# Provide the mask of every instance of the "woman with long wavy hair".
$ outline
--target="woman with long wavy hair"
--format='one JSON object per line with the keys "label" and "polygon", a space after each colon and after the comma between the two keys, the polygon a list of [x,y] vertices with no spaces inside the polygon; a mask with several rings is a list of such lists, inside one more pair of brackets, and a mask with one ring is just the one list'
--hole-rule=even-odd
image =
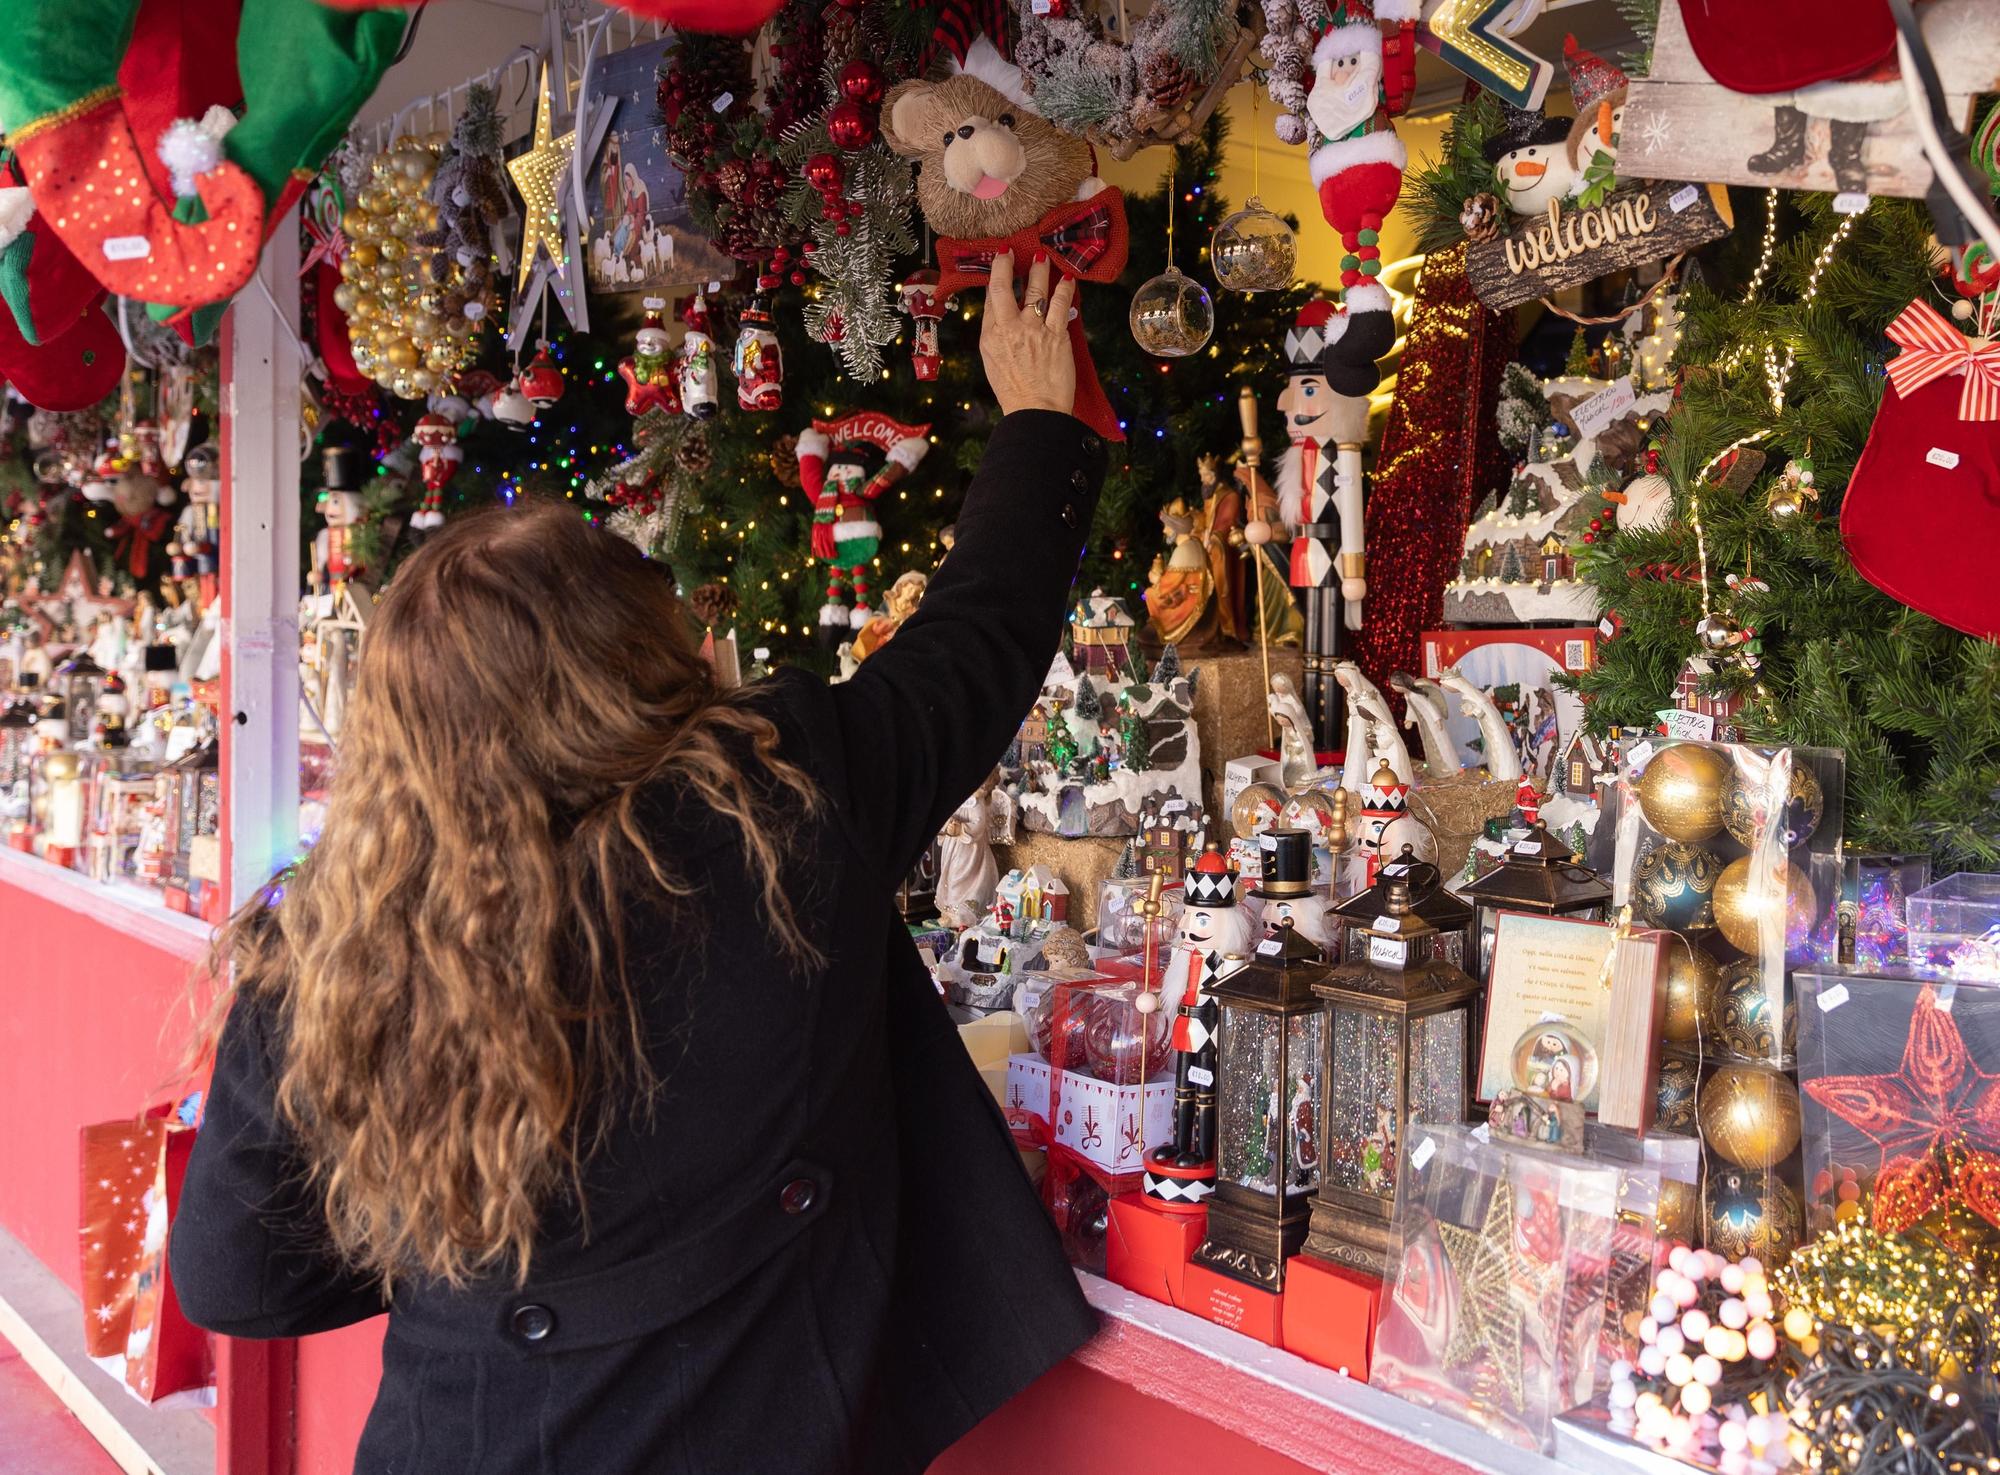
{"label": "woman with long wavy hair", "polygon": [[388,1312],[381,1385],[356,1460],[364,1474],[914,1471],[1088,1335],[1093,1324],[1004,1130],[889,899],[896,883],[1001,753],[1051,661],[1103,466],[1103,444],[1076,420],[1067,321],[1073,290],[1036,262],[1018,307],[1008,259],[996,263],[980,348],[1002,418],[959,516],[957,545],[918,613],[843,686],[792,674],[724,693],[692,646],[670,580],[629,546],[560,508],[492,512],[451,524],[406,562],[372,625],[323,834],[295,876],[235,918],[220,944],[235,985],[170,1245],[174,1288],[193,1321],[230,1337],[304,1336]]}

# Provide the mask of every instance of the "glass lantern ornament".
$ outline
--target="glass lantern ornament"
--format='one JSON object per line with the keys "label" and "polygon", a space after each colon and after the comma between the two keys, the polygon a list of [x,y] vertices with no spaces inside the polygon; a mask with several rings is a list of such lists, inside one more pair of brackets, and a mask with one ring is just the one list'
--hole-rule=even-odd
{"label": "glass lantern ornament", "polygon": [[1297,1252],[1306,1232],[1312,1192],[1320,1183],[1325,1015],[1315,988],[1330,974],[1317,947],[1287,924],[1268,931],[1245,965],[1217,981],[1211,989],[1219,1004],[1217,1180],[1208,1204],[1207,1237],[1194,1253],[1193,1261],[1267,1293],[1282,1292],[1286,1261]]}
{"label": "glass lantern ornament", "polygon": [[167,829],[173,847],[168,869],[171,884],[185,890],[193,874],[193,859],[198,843],[219,834],[219,749],[212,738],[166,766],[172,778]]}
{"label": "glass lantern ornament", "polygon": [[1218,285],[1225,289],[1247,293],[1283,290],[1292,286],[1297,256],[1297,236],[1284,219],[1262,205],[1254,195],[1245,206],[1220,223],[1211,236],[1210,259]]}
{"label": "glass lantern ornament", "polygon": [[1478,908],[1477,939],[1477,974],[1481,981],[1489,977],[1492,947],[1499,911],[1512,911],[1602,921],[1613,888],[1592,869],[1571,860],[1571,849],[1538,821],[1509,850],[1503,864],[1463,888],[1463,896]]}
{"label": "glass lantern ornament", "polygon": [[1193,354],[1208,343],[1214,328],[1213,304],[1207,290],[1170,263],[1166,271],[1136,289],[1127,317],[1135,340],[1144,351],[1157,357],[1174,358]]}
{"label": "glass lantern ornament", "polygon": [[86,651],[79,651],[54,669],[50,684],[51,690],[64,702],[67,715],[69,745],[76,746],[90,739],[93,721],[108,672]]}
{"label": "glass lantern ornament", "polygon": [[1412,912],[1439,933],[1432,951],[1441,960],[1461,969],[1471,954],[1475,908],[1447,886],[1439,866],[1416,859],[1413,847],[1405,844],[1397,858],[1382,867],[1375,883],[1334,906],[1331,912],[1345,924],[1341,961],[1365,960],[1369,942],[1360,930],[1386,914],[1389,887],[1400,880],[1407,886]]}
{"label": "glass lantern ornament", "polygon": [[17,699],[8,703],[0,713],[0,817],[14,817],[12,807],[17,787],[25,801],[25,781],[33,748],[37,712],[26,701]]}
{"label": "glass lantern ornament", "polygon": [[1327,1083],[1322,1118],[1323,1163],[1304,1248],[1307,1255],[1377,1277],[1384,1276],[1402,1167],[1400,1156],[1413,1124],[1460,1123],[1468,1117],[1480,983],[1437,955],[1440,932],[1415,912],[1409,878],[1400,875],[1387,881],[1382,913],[1365,926],[1349,926],[1349,936],[1360,934],[1365,955],[1336,967],[1315,985],[1326,1011],[1321,1079]]}

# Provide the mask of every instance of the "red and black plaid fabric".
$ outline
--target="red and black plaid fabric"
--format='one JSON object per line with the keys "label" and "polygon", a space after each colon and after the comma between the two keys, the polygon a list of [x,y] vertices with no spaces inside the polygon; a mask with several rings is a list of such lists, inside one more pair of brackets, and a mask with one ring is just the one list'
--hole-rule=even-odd
{"label": "red and black plaid fabric", "polygon": [[923,72],[941,51],[947,51],[962,65],[972,42],[981,33],[987,34],[1002,55],[1012,55],[1007,38],[1011,7],[1003,0],[941,0],[932,39],[919,60],[919,72]]}

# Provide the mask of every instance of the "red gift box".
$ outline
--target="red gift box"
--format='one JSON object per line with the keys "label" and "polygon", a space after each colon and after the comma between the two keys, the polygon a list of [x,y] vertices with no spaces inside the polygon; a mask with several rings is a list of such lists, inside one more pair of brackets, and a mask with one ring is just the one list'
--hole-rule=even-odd
{"label": "red gift box", "polygon": [[1185,1301],[1182,1308],[1215,1323],[1275,1347],[1282,1346],[1283,1293],[1263,1292],[1199,1264],[1187,1264],[1183,1279]]}
{"label": "red gift box", "polygon": [[1299,1255],[1287,1262],[1282,1317],[1282,1335],[1285,1348],[1316,1363],[1362,1380],[1367,1379],[1374,1332],[1382,1291],[1382,1281],[1308,1255]]}
{"label": "red gift box", "polygon": [[1133,1291],[1178,1308],[1185,1305],[1184,1275],[1189,1261],[1206,1234],[1207,1214],[1205,1207],[1191,1212],[1169,1211],[1149,1201],[1140,1193],[1112,1200],[1106,1250],[1106,1277]]}

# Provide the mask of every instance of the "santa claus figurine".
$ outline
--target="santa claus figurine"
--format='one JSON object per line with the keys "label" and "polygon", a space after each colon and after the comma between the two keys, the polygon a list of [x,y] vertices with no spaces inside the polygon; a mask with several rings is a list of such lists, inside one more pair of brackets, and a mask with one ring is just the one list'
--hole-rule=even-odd
{"label": "santa claus figurine", "polygon": [[1385,354],[1393,341],[1386,293],[1376,281],[1381,269],[1379,234],[1400,193],[1407,153],[1390,120],[1384,80],[1384,36],[1377,21],[1415,22],[1420,7],[1412,0],[1378,0],[1372,8],[1363,0],[1344,0],[1333,7],[1333,23],[1321,34],[1313,53],[1313,79],[1306,98],[1306,112],[1316,136],[1310,158],[1311,175],[1326,219],[1342,239],[1342,297],[1349,307],[1381,308],[1382,317],[1364,321],[1371,330],[1389,332],[1372,346],[1371,358]]}
{"label": "santa claus figurine", "polygon": [[1236,882],[1217,846],[1211,842],[1184,876],[1185,906],[1164,980],[1166,1001],[1177,1010],[1170,1038],[1176,1063],[1173,1140],[1147,1154],[1142,1191],[1156,1206],[1188,1213],[1201,1208],[1214,1190],[1216,1178],[1216,1081],[1220,1006],[1211,992],[1214,983],[1244,965],[1255,925],[1249,913],[1236,907]]}
{"label": "santa claus figurine", "polygon": [[[1304,699],[1318,750],[1339,748],[1342,706],[1332,669],[1343,652],[1343,630],[1359,631],[1366,592],[1361,451],[1367,439],[1371,392],[1376,385],[1375,344],[1394,340],[1386,291],[1373,285],[1352,290],[1345,312],[1320,299],[1303,306],[1283,345],[1289,383],[1277,400],[1292,443],[1278,464],[1278,521],[1246,523],[1244,536],[1252,544],[1290,539],[1289,582],[1303,594],[1306,617]],[[1380,306],[1367,305],[1380,293]]]}
{"label": "santa claus figurine", "polygon": [[425,492],[418,511],[411,516],[409,526],[415,530],[426,530],[443,524],[442,499],[444,488],[456,474],[463,459],[463,450],[457,443],[457,427],[445,416],[435,413],[425,413],[416,423],[413,436],[420,448],[419,463]]}

